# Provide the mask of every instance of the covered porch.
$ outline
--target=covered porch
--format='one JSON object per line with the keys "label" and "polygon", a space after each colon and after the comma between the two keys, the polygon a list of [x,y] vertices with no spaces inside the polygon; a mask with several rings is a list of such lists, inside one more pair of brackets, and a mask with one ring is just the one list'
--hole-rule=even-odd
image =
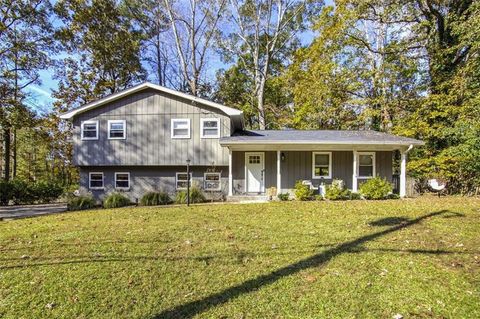
{"label": "covered porch", "polygon": [[[406,170],[407,154],[415,144],[422,143],[416,140],[375,132],[374,135],[380,134],[382,141],[368,140],[358,140],[358,134],[354,134],[356,141],[351,138],[341,140],[337,134],[337,142],[333,143],[321,135],[326,132],[348,132],[350,136],[353,131],[262,131],[263,140],[256,135],[249,139],[241,134],[239,139],[234,136],[222,139],[221,144],[229,149],[229,161],[228,196],[264,195],[270,187],[275,187],[278,193],[292,192],[296,181],[303,181],[310,184],[316,189],[320,184],[329,185],[335,179],[343,180],[345,187],[356,193],[361,183],[373,177],[378,176],[394,182],[394,156],[397,150],[400,154],[398,171],[399,179],[398,193],[402,197],[406,197]],[[299,134],[294,132],[310,132],[310,140],[294,140]],[[278,138],[273,140],[270,132],[283,132],[279,134],[273,134]],[[401,140],[389,141],[384,137],[391,137]],[[289,132],[291,140],[285,140]],[[359,135],[364,136],[367,131]],[[269,141],[264,139],[270,137]]]}

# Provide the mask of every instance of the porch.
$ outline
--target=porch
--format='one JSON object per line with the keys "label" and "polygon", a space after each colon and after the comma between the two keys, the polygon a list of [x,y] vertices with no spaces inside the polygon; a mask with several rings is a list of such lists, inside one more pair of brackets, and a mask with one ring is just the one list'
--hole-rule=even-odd
{"label": "porch", "polygon": [[335,179],[341,179],[347,188],[356,193],[362,183],[373,177],[380,177],[394,183],[394,155],[398,150],[400,154],[399,165],[399,183],[398,192],[401,198],[406,196],[406,171],[407,153],[412,149],[413,145],[422,145],[422,141],[371,131],[287,131],[246,131],[230,137],[222,138],[220,143],[229,149],[229,163],[228,196],[265,195],[268,188],[276,187],[278,193],[292,192],[296,181],[306,181],[316,188],[322,184],[329,185]]}

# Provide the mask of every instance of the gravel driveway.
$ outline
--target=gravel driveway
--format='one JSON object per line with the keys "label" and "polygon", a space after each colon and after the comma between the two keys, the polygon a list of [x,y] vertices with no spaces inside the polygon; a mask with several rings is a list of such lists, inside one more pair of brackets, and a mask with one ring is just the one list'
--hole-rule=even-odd
{"label": "gravel driveway", "polygon": [[16,219],[21,218],[32,217],[63,212],[67,210],[66,204],[61,203],[59,204],[52,204],[36,205],[4,206],[0,206],[0,220]]}

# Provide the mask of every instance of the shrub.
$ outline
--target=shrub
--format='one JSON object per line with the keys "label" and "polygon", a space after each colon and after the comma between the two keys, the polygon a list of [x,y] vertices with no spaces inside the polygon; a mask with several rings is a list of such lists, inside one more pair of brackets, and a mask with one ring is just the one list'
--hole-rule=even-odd
{"label": "shrub", "polygon": [[51,182],[41,182],[31,183],[21,180],[16,179],[7,182],[2,180],[0,183],[0,204],[7,205],[11,200],[15,204],[32,204],[36,202],[47,203],[55,200],[63,194],[63,187]]}
{"label": "shrub", "polygon": [[356,192],[351,192],[350,195],[350,199],[353,200],[358,200],[362,199],[362,197],[360,193]]}
{"label": "shrub", "polygon": [[324,197],[322,195],[318,194],[314,196],[314,197],[316,201],[320,201],[324,200]]}
{"label": "shrub", "polygon": [[288,193],[279,193],[277,196],[280,201],[288,201],[290,196],[291,195],[287,192]]}
{"label": "shrub", "polygon": [[8,205],[10,200],[12,199],[12,189],[10,184],[11,183],[3,180],[0,180],[0,205]]}
{"label": "shrub", "polygon": [[325,194],[325,198],[331,200],[345,200],[350,199],[350,190],[346,189],[343,184],[343,181],[339,180],[334,180],[330,186],[329,184],[326,188]]}
{"label": "shrub", "polygon": [[96,203],[92,196],[86,195],[88,196],[79,196],[69,197],[67,201],[67,208],[69,211],[78,210],[82,210],[94,208],[96,205]]}
{"label": "shrub", "polygon": [[117,208],[127,206],[131,204],[131,201],[124,195],[120,193],[116,192],[110,194],[104,199],[103,203],[103,207],[106,208]]}
{"label": "shrub", "polygon": [[150,206],[163,205],[170,204],[172,201],[168,194],[163,192],[149,192],[144,195],[141,199],[140,203],[144,206]]}
{"label": "shrub", "polygon": [[294,187],[295,191],[295,196],[297,200],[303,201],[312,200],[313,198],[313,192],[308,185],[305,185],[301,182],[303,181],[297,181]]}
{"label": "shrub", "polygon": [[375,177],[370,179],[364,183],[360,187],[360,193],[367,199],[371,199],[375,200],[384,199],[388,196],[388,194],[392,192],[392,185],[385,179],[379,177]]}
{"label": "shrub", "polygon": [[399,199],[400,197],[399,195],[394,193],[391,193],[387,195],[386,199]]}
{"label": "shrub", "polygon": [[48,203],[53,201],[59,198],[63,193],[63,188],[57,184],[50,182],[39,182],[32,185],[32,190],[33,196],[35,200],[41,203]]}
{"label": "shrub", "polygon": [[[190,203],[201,203],[206,201],[206,199],[201,189],[197,187],[193,186],[190,190]],[[187,191],[178,191],[176,195],[175,202],[178,204],[183,204],[187,203]]]}

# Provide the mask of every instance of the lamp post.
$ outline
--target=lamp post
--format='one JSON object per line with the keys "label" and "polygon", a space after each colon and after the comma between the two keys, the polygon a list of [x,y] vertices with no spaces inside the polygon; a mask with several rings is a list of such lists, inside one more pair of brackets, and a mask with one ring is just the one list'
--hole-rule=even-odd
{"label": "lamp post", "polygon": [[187,166],[187,206],[191,205],[190,204],[190,159],[188,159],[186,160]]}

